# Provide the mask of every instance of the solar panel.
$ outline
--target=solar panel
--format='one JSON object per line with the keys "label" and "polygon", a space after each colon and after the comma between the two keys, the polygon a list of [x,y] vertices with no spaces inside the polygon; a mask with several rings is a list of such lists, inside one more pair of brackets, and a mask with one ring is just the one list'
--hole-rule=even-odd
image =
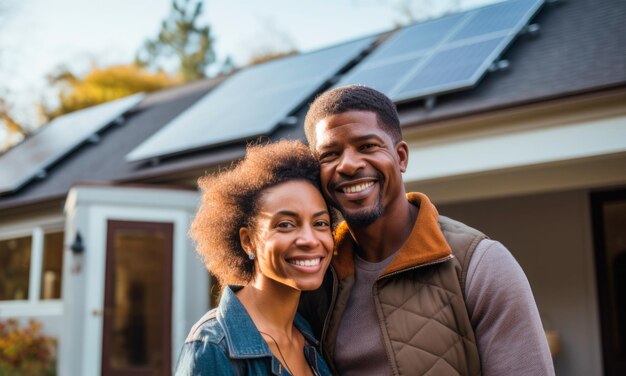
{"label": "solar panel", "polygon": [[502,53],[515,37],[530,20],[543,4],[544,0],[510,0],[488,6],[409,26],[397,32],[339,81],[336,86],[359,83],[372,87],[384,93],[396,102],[400,102],[449,92],[475,86],[489,67]]}
{"label": "solar panel", "polygon": [[486,70],[493,60],[494,51],[506,41],[501,37],[442,51],[435,55],[404,83],[397,91],[397,98],[412,98],[425,96],[435,92],[446,92],[478,79],[475,75]]}
{"label": "solar panel", "polygon": [[464,18],[464,14],[453,15],[416,24],[408,28],[398,32],[391,40],[379,47],[373,55],[371,59],[381,61],[390,58],[397,58],[406,55],[411,55],[417,53],[424,53],[434,48],[439,45],[455,26]]}
{"label": "solar panel", "polygon": [[78,111],[56,118],[35,134],[25,140],[20,144],[0,155],[0,194],[5,194],[17,190],[33,178],[45,176],[47,168],[74,149],[138,104],[143,98],[144,94],[136,94],[124,98]]}
{"label": "solar panel", "polygon": [[237,73],[174,119],[157,133],[138,146],[125,157],[129,161],[138,161],[177,154],[232,142],[270,133],[288,116],[329,80],[375,41],[375,37],[368,37],[317,51],[273,61],[245,69]]}

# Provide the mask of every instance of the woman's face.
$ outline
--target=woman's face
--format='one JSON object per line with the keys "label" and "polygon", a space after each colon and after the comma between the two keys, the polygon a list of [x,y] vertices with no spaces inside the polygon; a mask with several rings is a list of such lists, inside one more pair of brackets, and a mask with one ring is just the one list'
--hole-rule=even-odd
{"label": "woman's face", "polygon": [[255,219],[254,229],[242,228],[240,232],[242,244],[247,251],[254,251],[256,267],[255,283],[278,283],[299,290],[315,290],[321,285],[324,274],[330,262],[333,249],[333,241],[330,225],[330,217],[326,203],[318,189],[308,182],[300,180],[292,180],[269,188],[261,193],[259,211]]}

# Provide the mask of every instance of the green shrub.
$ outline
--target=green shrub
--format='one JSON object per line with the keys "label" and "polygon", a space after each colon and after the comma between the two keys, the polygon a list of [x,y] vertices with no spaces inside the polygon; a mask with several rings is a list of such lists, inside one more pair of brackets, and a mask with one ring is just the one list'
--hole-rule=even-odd
{"label": "green shrub", "polygon": [[10,319],[4,321],[0,319],[0,376],[24,376],[55,375],[56,371],[56,361],[55,357],[56,339],[46,336],[41,333],[41,324],[31,319],[26,326],[21,328],[17,320]]}

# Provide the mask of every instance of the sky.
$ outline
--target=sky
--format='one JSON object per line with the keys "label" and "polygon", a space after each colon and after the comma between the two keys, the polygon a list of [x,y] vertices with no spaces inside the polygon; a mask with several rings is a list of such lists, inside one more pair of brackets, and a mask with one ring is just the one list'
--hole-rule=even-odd
{"label": "sky", "polygon": [[[4,9],[0,9],[0,94],[7,98],[14,108],[14,117],[30,126],[38,125],[33,110],[33,104],[52,97],[44,78],[57,67],[64,65],[79,73],[87,71],[92,62],[102,66],[132,62],[135,54],[145,40],[157,36],[161,21],[169,14],[172,0],[0,0],[0,5],[4,4]],[[267,49],[279,50],[294,49],[304,52],[391,29],[404,18],[397,5],[408,0],[206,0],[202,23],[210,24],[218,61],[222,61],[228,56],[238,65],[244,65],[254,54]],[[425,5],[428,9],[427,13],[435,14],[443,10],[436,8],[447,3],[459,11],[497,1],[492,0],[416,0],[412,3]]]}

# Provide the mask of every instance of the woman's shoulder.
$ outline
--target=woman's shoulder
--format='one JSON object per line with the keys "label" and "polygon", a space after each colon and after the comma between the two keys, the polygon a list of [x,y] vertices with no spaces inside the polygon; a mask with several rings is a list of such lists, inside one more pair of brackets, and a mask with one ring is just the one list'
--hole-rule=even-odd
{"label": "woman's shoulder", "polygon": [[230,375],[234,374],[234,370],[232,361],[229,357],[224,331],[217,319],[216,310],[214,309],[205,314],[192,328],[189,333],[181,350],[178,360],[175,375],[178,376],[183,376],[207,374],[216,375]]}
{"label": "woman's shoulder", "polygon": [[224,331],[217,319],[217,309],[212,309],[193,325],[185,341],[186,344],[197,342],[218,344],[224,340],[225,335]]}

